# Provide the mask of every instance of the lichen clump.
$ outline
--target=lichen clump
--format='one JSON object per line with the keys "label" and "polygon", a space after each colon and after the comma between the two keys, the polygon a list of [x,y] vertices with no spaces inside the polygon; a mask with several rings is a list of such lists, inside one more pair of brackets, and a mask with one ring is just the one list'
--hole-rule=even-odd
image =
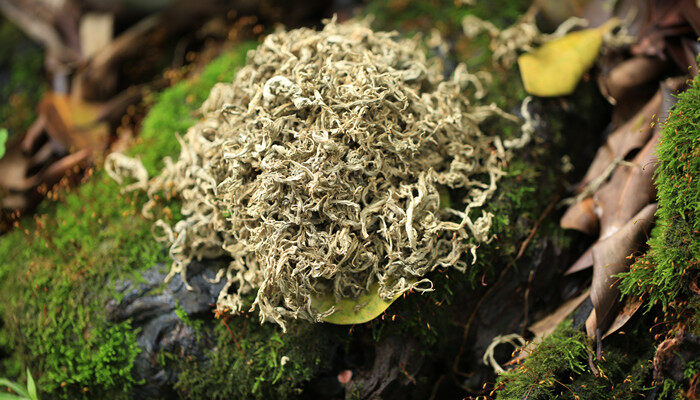
{"label": "lichen clump", "polygon": [[[510,147],[523,144],[519,140],[503,143],[498,136],[485,135],[478,126],[490,117],[515,119],[492,105],[473,103],[483,92],[480,81],[460,65],[450,80],[444,80],[440,61],[428,59],[418,39],[399,39],[395,33],[374,32],[361,22],[337,24],[331,20],[322,31],[302,29],[272,34],[253,52],[232,83],[217,84],[201,108],[205,118],[190,129],[181,140],[181,154],[177,161],[166,160],[166,168],[148,183],[151,199],[163,190],[181,196],[183,219],[172,227],[159,221],[155,224],[156,236],[169,243],[174,273],[183,272],[191,259],[226,255],[232,259],[225,273],[228,283],[219,298],[218,309],[236,312],[243,307],[242,296],[257,291],[253,307],[258,309],[262,320],[274,321],[284,327],[286,317],[318,321],[334,311],[312,308],[313,296],[333,292],[337,298],[355,297],[377,284],[380,297],[391,298],[410,289],[431,290],[426,274],[438,267],[453,267],[463,271],[478,245],[489,240],[492,215],[478,209],[493,195]],[[440,203],[446,192],[451,196],[451,209]]]}

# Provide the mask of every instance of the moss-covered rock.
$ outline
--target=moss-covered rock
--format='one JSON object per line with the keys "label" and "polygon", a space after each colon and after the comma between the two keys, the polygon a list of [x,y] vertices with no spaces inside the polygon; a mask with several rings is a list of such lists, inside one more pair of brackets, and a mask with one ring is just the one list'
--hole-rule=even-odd
{"label": "moss-covered rock", "polygon": [[[659,308],[663,314],[663,322],[657,325],[664,328],[656,332],[658,337],[671,338],[684,332],[697,338],[700,333],[700,295],[697,288],[700,271],[700,87],[700,77],[696,76],[689,83],[687,90],[680,94],[664,125],[657,151],[659,163],[654,177],[657,190],[658,207],[655,225],[648,242],[649,250],[632,265],[630,271],[621,275],[620,287],[623,295],[643,298],[646,303],[645,311],[654,313]],[[662,370],[657,377],[661,386],[660,398],[681,398],[691,385],[691,379],[697,379],[697,364],[686,357],[681,357],[678,368],[686,372],[681,376],[666,376]]]}
{"label": "moss-covered rock", "polygon": [[321,328],[303,321],[293,322],[288,328],[288,332],[283,334],[279,328],[271,324],[259,325],[254,317],[237,316],[232,318],[222,319],[220,324],[215,329],[215,344],[209,352],[207,361],[188,361],[180,364],[179,381],[175,387],[182,398],[195,399],[285,399],[298,397],[303,391],[304,384],[321,372],[330,369],[335,351],[345,341],[343,337],[344,330],[337,327],[327,327]]}

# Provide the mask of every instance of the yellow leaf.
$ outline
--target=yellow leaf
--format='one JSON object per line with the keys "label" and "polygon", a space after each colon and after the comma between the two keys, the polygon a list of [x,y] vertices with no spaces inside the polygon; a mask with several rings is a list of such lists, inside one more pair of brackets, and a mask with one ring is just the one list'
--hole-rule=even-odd
{"label": "yellow leaf", "polygon": [[324,322],[341,325],[359,324],[367,322],[377,317],[389,307],[399,296],[397,296],[390,300],[385,300],[378,296],[378,285],[374,284],[370,288],[369,292],[354,298],[344,298],[337,302],[332,293],[317,296],[312,299],[312,306],[320,312],[328,311],[333,305],[336,309],[333,313],[323,319]]}
{"label": "yellow leaf", "polygon": [[619,20],[612,19],[599,27],[573,32],[545,44],[532,52],[521,55],[518,59],[518,63],[525,89],[530,94],[543,97],[550,97],[567,95],[572,93],[583,75],[594,63],[598,55],[605,34],[619,24]]}

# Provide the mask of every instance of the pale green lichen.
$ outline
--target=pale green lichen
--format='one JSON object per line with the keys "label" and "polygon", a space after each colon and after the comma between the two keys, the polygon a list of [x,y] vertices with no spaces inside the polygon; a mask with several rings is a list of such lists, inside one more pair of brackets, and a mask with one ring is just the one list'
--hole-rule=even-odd
{"label": "pale green lichen", "polygon": [[[154,226],[157,238],[170,244],[170,255],[174,262],[173,273],[185,273],[187,264],[194,258],[228,255],[233,260],[225,273],[228,283],[218,299],[219,310],[241,310],[241,295],[258,290],[253,307],[259,309],[261,320],[272,320],[284,327],[284,318],[302,318],[316,322],[334,310],[314,310],[311,299],[321,293],[333,292],[337,298],[356,297],[378,282],[380,298],[389,299],[408,290],[430,291],[433,285],[424,275],[438,267],[453,267],[463,271],[467,266],[466,252],[475,257],[477,244],[490,241],[491,214],[479,210],[494,193],[510,148],[524,145],[524,140],[501,141],[500,137],[485,135],[478,125],[493,117],[517,120],[494,105],[484,105],[464,95],[481,87],[477,78],[460,65],[450,80],[444,81],[439,61],[427,59],[417,39],[398,39],[395,33],[374,32],[362,23],[338,24],[331,22],[320,32],[304,29],[270,35],[250,56],[233,83],[216,85],[202,108],[205,118],[180,139],[182,150],[178,161],[167,160],[163,172],[148,184],[151,198],[164,191],[181,196],[183,219],[173,227],[158,221]],[[440,188],[463,192],[459,209],[440,207]],[[126,166],[128,162],[114,155],[112,165]]]}

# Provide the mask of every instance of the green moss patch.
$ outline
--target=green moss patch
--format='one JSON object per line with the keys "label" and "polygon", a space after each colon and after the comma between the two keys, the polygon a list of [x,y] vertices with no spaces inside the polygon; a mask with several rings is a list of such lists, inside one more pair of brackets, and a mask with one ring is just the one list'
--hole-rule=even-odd
{"label": "green moss patch", "polygon": [[[108,398],[126,397],[128,388],[135,383],[131,373],[132,364],[139,351],[130,322],[112,324],[105,320],[104,305],[109,298],[116,295],[110,284],[120,277],[128,276],[166,260],[166,256],[151,234],[151,222],[137,214],[146,198],[141,194],[120,194],[120,187],[99,168],[79,188],[67,192],[58,190],[50,196],[59,201],[43,203],[34,218],[25,218],[17,228],[0,239],[0,279],[3,289],[0,293],[0,356],[0,376],[19,377],[21,365],[29,365],[38,380],[40,389],[50,398]],[[249,44],[240,47],[216,60],[195,79],[180,83],[159,95],[157,104],[144,123],[139,144],[134,147],[130,154],[142,156],[152,170],[157,169],[156,160],[175,155],[178,149],[174,134],[181,134],[197,119],[195,111],[217,81],[232,79],[237,67],[243,64]],[[157,210],[160,217],[168,219],[173,213],[166,203]]]}
{"label": "green moss patch", "polygon": [[197,399],[284,399],[293,398],[300,394],[304,383],[320,372],[329,368],[335,348],[343,342],[339,329],[310,324],[303,321],[291,323],[286,334],[282,334],[279,328],[271,324],[259,325],[256,319],[238,316],[223,321],[215,330],[215,345],[208,355],[208,359],[205,363],[190,361],[181,364],[181,370],[176,388],[184,398]]}
{"label": "green moss patch", "polygon": [[642,296],[648,298],[648,309],[657,304],[679,315],[680,319],[697,331],[700,305],[697,294],[692,292],[691,285],[697,280],[700,267],[700,77],[696,76],[687,90],[679,95],[677,103],[671,111],[663,129],[657,152],[659,163],[655,175],[659,208],[656,214],[656,224],[649,241],[650,248],[647,254],[633,265],[629,273],[623,274],[620,287],[623,295]]}
{"label": "green moss patch", "polygon": [[653,354],[644,329],[630,332],[632,336],[618,339],[613,343],[608,344],[606,355],[601,361],[595,363],[597,375],[589,368],[587,347],[588,340],[584,332],[572,327],[571,321],[567,320],[558,327],[553,334],[544,339],[521,364],[499,376],[495,393],[497,399],[517,399],[526,398],[534,400],[555,398],[576,400],[645,398],[648,391],[652,373],[652,366],[649,359]]}

